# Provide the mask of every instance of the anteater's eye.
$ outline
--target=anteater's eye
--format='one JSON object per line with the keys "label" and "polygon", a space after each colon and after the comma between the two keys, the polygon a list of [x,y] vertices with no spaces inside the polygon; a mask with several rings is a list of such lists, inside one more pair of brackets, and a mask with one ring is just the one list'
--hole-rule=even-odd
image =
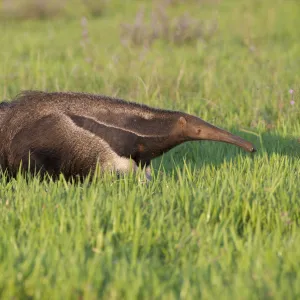
{"label": "anteater's eye", "polygon": [[201,133],[201,129],[197,129],[197,134],[199,135]]}

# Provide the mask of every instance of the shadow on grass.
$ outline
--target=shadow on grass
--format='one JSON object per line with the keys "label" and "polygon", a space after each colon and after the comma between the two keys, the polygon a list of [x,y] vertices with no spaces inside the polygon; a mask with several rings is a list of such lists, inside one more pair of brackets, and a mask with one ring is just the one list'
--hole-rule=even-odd
{"label": "shadow on grass", "polygon": [[247,156],[254,157],[271,156],[275,154],[282,156],[287,156],[293,159],[300,159],[300,137],[285,137],[267,132],[257,135],[232,130],[232,133],[236,134],[249,141],[252,142],[257,150],[255,153],[249,153],[238,147],[226,143],[207,141],[195,142],[188,142],[179,146],[178,146],[162,156],[156,159],[153,164],[154,169],[157,170],[161,164],[166,173],[172,172],[175,165],[182,169],[185,161],[196,168],[200,168],[205,165],[219,166],[225,161],[229,161],[240,155],[247,157]]}

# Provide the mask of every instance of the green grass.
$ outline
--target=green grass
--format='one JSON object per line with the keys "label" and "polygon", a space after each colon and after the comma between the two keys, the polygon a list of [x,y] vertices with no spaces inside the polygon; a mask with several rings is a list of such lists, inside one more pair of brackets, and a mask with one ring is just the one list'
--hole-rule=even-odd
{"label": "green grass", "polygon": [[[120,23],[132,23],[142,1],[115,1],[111,0],[100,17],[88,17],[87,27],[89,40],[83,49],[81,17],[23,21],[9,20],[1,22],[0,49],[0,97],[8,100],[23,89],[61,90],[84,91],[112,95],[163,108],[186,111],[247,138],[256,145],[258,152],[252,156],[230,145],[210,142],[183,144],[153,162],[153,180],[148,186],[140,183],[132,174],[120,179],[107,175],[104,179],[96,178],[92,183],[72,184],[65,182],[63,178],[56,182],[41,182],[36,178],[19,177],[9,183],[3,175],[0,181],[0,299],[200,299],[300,299],[300,186],[300,121],[299,29],[300,25],[300,7],[298,1],[286,0],[229,0],[199,5],[192,1],[167,8],[174,17],[188,10],[194,18],[209,21],[216,18],[219,25],[218,30],[208,42],[199,42],[178,46],[159,39],[149,48],[122,45],[120,38]],[[150,14],[151,2],[145,0],[146,18]],[[294,98],[295,106],[290,104],[291,96],[288,92],[291,88],[295,90]]]}

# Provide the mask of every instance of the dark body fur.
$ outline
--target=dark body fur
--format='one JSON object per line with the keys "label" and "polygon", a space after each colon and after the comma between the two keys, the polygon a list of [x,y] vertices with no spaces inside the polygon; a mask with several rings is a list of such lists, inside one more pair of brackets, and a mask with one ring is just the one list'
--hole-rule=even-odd
{"label": "dark body fur", "polygon": [[13,175],[17,174],[21,161],[24,169],[34,172],[48,173],[53,176],[63,173],[66,177],[78,176],[85,177],[89,172],[94,170],[98,162],[105,169],[127,172],[130,168],[130,158],[134,161],[136,165],[148,166],[151,160],[179,144],[188,140],[199,139],[185,134],[186,123],[193,125],[192,130],[200,121],[210,128],[214,127],[197,118],[180,112],[157,109],[135,103],[100,95],[95,95],[83,93],[59,92],[50,93],[37,91],[30,91],[19,94],[11,103],[0,103],[0,167]]}

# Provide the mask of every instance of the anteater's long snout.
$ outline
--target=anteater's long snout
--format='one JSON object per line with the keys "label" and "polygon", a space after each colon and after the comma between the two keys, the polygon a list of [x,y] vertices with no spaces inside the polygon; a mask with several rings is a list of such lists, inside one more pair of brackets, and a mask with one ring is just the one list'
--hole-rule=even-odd
{"label": "anteater's long snout", "polygon": [[230,133],[224,133],[219,135],[219,141],[221,141],[229,143],[240,147],[249,152],[255,152],[256,150],[253,144],[249,142],[238,136],[234,135]]}
{"label": "anteater's long snout", "polygon": [[201,132],[201,139],[216,141],[228,143],[238,146],[249,152],[255,152],[256,150],[253,144],[236,135],[231,134],[231,133],[217,127],[210,125],[210,124],[206,126],[205,125]]}

